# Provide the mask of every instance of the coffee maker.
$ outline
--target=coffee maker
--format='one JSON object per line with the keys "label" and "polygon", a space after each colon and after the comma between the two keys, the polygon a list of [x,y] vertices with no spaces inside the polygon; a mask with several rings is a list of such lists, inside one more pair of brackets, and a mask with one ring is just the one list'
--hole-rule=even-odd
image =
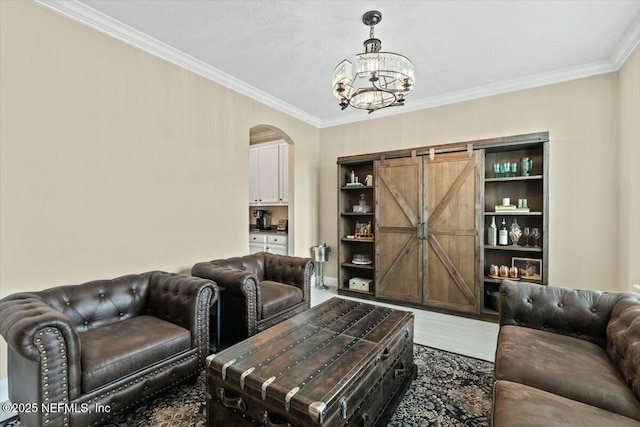
{"label": "coffee maker", "polygon": [[265,210],[257,209],[255,210],[254,211],[254,216],[256,219],[256,229],[261,230],[266,230],[270,228],[270,221],[269,212]]}

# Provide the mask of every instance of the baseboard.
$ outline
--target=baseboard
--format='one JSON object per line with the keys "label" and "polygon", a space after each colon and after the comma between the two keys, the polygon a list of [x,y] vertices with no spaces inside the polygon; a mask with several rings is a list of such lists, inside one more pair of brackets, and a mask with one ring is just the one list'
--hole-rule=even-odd
{"label": "baseboard", "polygon": [[327,286],[337,288],[338,286],[338,278],[336,277],[331,277],[325,276],[324,279],[324,284]]}
{"label": "baseboard", "polygon": [[[324,276],[323,281],[326,286],[335,287],[336,289],[338,284],[338,280],[336,277],[332,277]],[[314,273],[311,278],[311,279],[310,283],[312,287],[315,286],[316,282],[316,274]]]}

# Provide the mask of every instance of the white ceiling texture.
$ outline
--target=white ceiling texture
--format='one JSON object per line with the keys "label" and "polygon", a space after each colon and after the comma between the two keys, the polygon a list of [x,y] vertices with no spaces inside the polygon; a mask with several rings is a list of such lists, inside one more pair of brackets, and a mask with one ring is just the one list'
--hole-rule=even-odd
{"label": "white ceiling texture", "polygon": [[[412,1],[232,0],[72,0],[56,1],[34,0],[42,5],[189,69],[316,126],[324,127],[408,111],[594,75],[617,70],[640,40],[640,0],[499,0]],[[382,40],[382,50],[403,54],[412,60],[416,69],[416,83],[404,107],[389,108],[371,114],[350,108],[342,112],[331,92],[331,77],[334,67],[343,59],[353,60],[363,49],[362,42],[369,37],[369,28],[362,23],[362,15],[369,10],[382,11],[382,22],[375,27],[375,36]]]}

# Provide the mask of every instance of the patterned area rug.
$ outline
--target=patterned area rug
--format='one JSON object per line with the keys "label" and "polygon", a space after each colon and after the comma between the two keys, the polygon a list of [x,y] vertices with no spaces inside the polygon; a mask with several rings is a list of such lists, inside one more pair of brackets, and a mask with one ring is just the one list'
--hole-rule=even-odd
{"label": "patterned area rug", "polygon": [[[410,386],[388,425],[396,427],[417,426],[469,426],[474,427],[489,426],[493,378],[493,363],[479,360],[415,344],[415,353],[414,360],[418,369],[417,377]],[[140,406],[135,410],[114,418],[102,425],[102,427],[206,427],[205,377],[203,373],[198,379],[195,385],[182,385]],[[15,420],[0,425],[15,427],[23,426],[19,421]]]}

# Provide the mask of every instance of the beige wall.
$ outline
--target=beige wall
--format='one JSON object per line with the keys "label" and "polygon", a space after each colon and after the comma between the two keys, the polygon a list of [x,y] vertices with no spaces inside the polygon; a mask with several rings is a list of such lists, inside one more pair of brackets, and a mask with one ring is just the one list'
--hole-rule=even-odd
{"label": "beige wall", "polygon": [[634,52],[625,63],[619,73],[619,105],[620,145],[618,161],[620,208],[619,222],[620,226],[619,246],[621,283],[628,285],[636,284],[640,285],[640,46],[637,46]]}
{"label": "beige wall", "polygon": [[[549,282],[556,285],[607,290],[629,290],[629,283],[616,273],[620,256],[628,256],[627,252],[622,253],[618,243],[619,191],[618,158],[618,72],[594,77],[398,115],[323,129],[321,135],[320,186],[320,241],[326,241],[333,247],[337,246],[336,193],[336,158],[340,156],[481,139],[543,131],[550,132],[550,169]],[[326,275],[336,277],[337,271],[335,255],[327,266]]]}
{"label": "beige wall", "polygon": [[[317,165],[319,130],[205,79],[31,3],[0,0],[0,297],[19,291],[32,290],[149,270],[185,271],[198,261],[248,253],[248,227],[247,217],[249,129],[257,124],[268,124],[283,130],[295,144],[294,197],[296,249],[298,255],[307,255],[308,248],[317,242]],[[6,378],[6,343],[0,339],[0,378]]]}

